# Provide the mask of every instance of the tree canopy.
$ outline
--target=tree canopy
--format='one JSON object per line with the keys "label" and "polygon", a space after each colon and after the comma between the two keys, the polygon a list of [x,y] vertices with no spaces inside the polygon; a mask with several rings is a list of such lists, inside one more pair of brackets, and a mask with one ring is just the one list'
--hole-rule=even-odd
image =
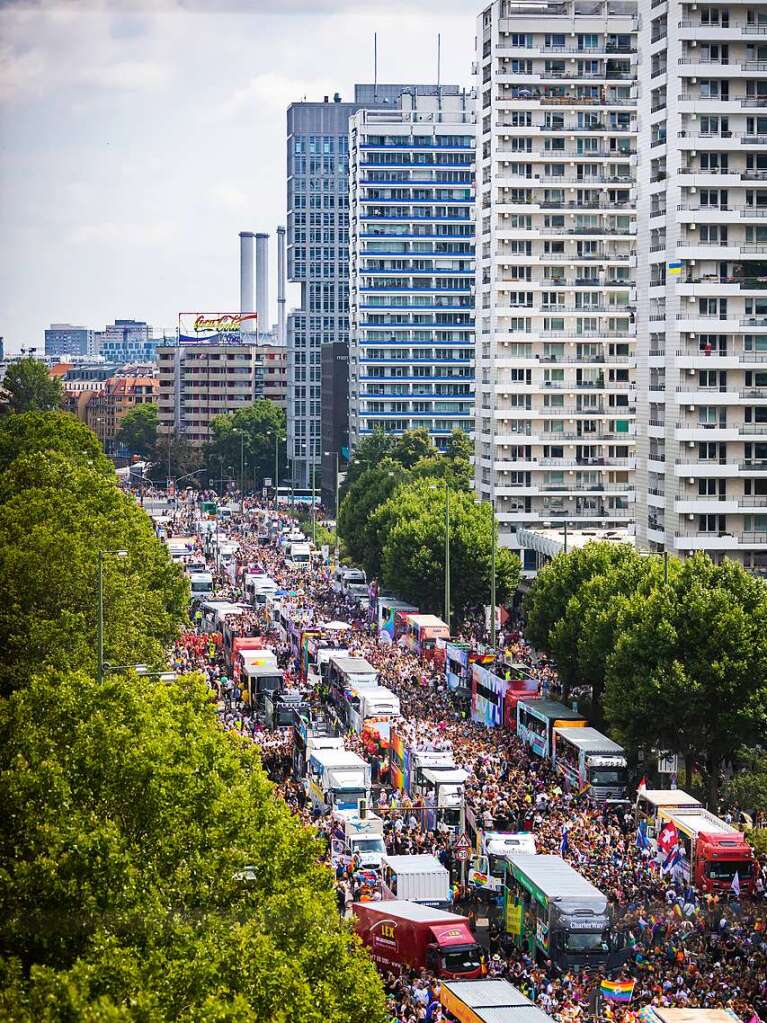
{"label": "tree canopy", "polygon": [[343,538],[348,552],[353,561],[363,566],[370,578],[380,577],[382,554],[385,534],[373,517],[373,513],[410,477],[402,465],[386,456],[377,466],[370,466],[352,483],[341,503],[338,518],[338,531]]}
{"label": "tree canopy", "polygon": [[167,665],[167,651],[184,617],[188,585],[138,506],[118,489],[116,477],[85,449],[67,417],[4,417],[6,463],[0,471],[0,688],[0,945],[0,1018],[25,1023],[68,1023],[72,1021],[180,1023],[384,1023],[384,993],[372,963],[337,914],[332,874],[322,865],[320,843],[273,793],[254,745],[220,728],[208,688],[201,678],[185,677],[167,683],[122,670],[95,681],[95,644],[97,552],[126,549],[126,559],[104,558],[105,653],[109,663]]}
{"label": "tree canopy", "polygon": [[58,453],[40,452],[19,457],[0,477],[0,647],[0,693],[12,691],[38,667],[85,667],[95,671],[98,550],[128,550],[127,559],[106,558],[104,568],[105,656],[110,663],[163,663],[165,646],[176,636],[186,605],[188,583],[171,560],[166,547],[155,535],[149,518],[118,488],[114,471],[109,479],[91,466],[77,465]]}
{"label": "tree canopy", "polygon": [[4,879],[0,929],[5,961],[0,1016],[26,1023],[53,1020],[213,1021],[351,1023],[384,1020],[384,996],[373,965],[337,915],[330,871],[319,864],[320,844],[274,795],[253,745],[220,730],[206,686],[191,677],[169,684],[125,675],[108,677],[101,686],[86,674],[53,672],[35,677],[28,686],[0,704],[0,769],[3,779],[3,812],[0,827],[0,864]]}
{"label": "tree canopy", "polygon": [[[389,499],[376,510],[371,519],[370,529],[379,531],[384,538],[381,560],[384,584],[423,610],[439,614],[444,613],[444,587],[446,520],[446,489],[439,483],[420,480],[398,487]],[[476,503],[471,494],[450,490],[450,553],[452,614],[461,622],[468,611],[476,610],[490,603],[492,532],[495,527],[490,505]],[[496,591],[498,603],[503,603],[511,596],[518,582],[520,565],[517,557],[507,550],[498,548],[496,558]]]}
{"label": "tree canopy", "polygon": [[31,356],[19,360],[8,366],[1,385],[4,395],[3,409],[11,413],[22,413],[34,411],[50,411],[60,408],[62,397],[62,386],[59,379],[51,377],[45,364]]}
{"label": "tree canopy", "polygon": [[274,478],[275,456],[275,442],[282,478],[286,469],[286,459],[284,442],[286,435],[286,419],[284,411],[272,401],[261,398],[249,406],[230,414],[216,416],[210,423],[212,438],[204,450],[212,481],[219,474],[220,466],[234,468],[234,476],[239,482],[241,461],[246,488],[250,480],[259,487],[265,478]]}
{"label": "tree canopy", "polygon": [[57,452],[78,466],[88,466],[100,474],[114,480],[115,472],[113,463],[105,455],[96,434],[72,414],[57,411],[53,412],[34,411],[23,414],[13,414],[5,416],[0,420],[0,474],[21,454]]}
{"label": "tree canopy", "polygon": [[154,452],[157,444],[158,420],[158,412],[157,405],[149,402],[136,405],[127,411],[120,421],[116,434],[116,440],[119,445],[128,449],[131,454],[137,454],[148,459]]}
{"label": "tree canopy", "polygon": [[665,582],[646,592],[638,591],[622,604],[614,649],[608,660],[604,709],[612,725],[632,744],[650,746],[680,754],[699,765],[708,785],[709,799],[716,807],[721,766],[742,743],[752,745],[763,739],[767,725],[767,592],[764,583],[727,558],[718,566],[704,555],[697,555],[679,564]]}

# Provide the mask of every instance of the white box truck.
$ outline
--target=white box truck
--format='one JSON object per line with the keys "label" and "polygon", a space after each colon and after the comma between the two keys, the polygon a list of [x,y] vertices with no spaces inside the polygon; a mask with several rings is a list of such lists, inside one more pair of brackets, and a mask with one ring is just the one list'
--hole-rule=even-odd
{"label": "white box truck", "polygon": [[435,856],[428,854],[406,855],[386,855],[381,859],[381,890],[383,899],[407,900],[442,909],[450,903],[450,877],[448,871]]}

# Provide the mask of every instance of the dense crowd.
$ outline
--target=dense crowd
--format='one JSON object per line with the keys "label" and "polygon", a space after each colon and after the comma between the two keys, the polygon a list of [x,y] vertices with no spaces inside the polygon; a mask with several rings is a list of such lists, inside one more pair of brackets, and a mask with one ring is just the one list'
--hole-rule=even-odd
{"label": "dense crowd", "polygon": [[[343,634],[350,653],[362,655],[379,671],[380,683],[399,695],[403,720],[396,726],[412,748],[451,750],[456,763],[467,771],[467,809],[479,828],[534,832],[538,852],[560,853],[564,831],[568,836],[565,857],[608,896],[631,953],[626,975],[636,979],[632,1004],[602,1010],[623,1023],[634,1020],[641,1005],[730,1007],[747,1023],[767,1016],[767,863],[759,863],[756,899],[707,897],[661,874],[647,852],[638,846],[633,815],[592,803],[563,790],[556,775],[505,729],[489,729],[468,720],[468,708],[448,690],[442,669],[374,636],[359,603],[333,590],[328,566],[318,565],[307,571],[288,568],[277,545],[262,543],[247,504],[244,516],[234,515],[226,527],[227,537],[239,545],[238,564],[261,566],[283,590],[282,606],[304,615],[307,625],[340,620],[351,627]],[[236,680],[229,675],[220,642],[191,628],[181,639],[175,651],[175,669],[201,671],[214,692],[223,726],[241,733],[260,745],[264,766],[289,804],[330,843],[329,822],[312,813],[301,785],[291,778],[291,729],[267,730],[258,722]],[[582,1020],[593,1011],[597,978],[586,972],[559,975],[550,963],[536,963],[521,950],[503,948],[490,913],[490,975],[507,978],[558,1021]],[[387,757],[375,752],[375,801],[384,818],[386,847],[394,853],[433,852],[451,870],[455,868],[445,830],[428,830],[419,806],[391,787]],[[439,1020],[438,981],[425,973],[384,978],[393,1021]],[[276,629],[266,608],[251,608],[239,620],[239,630],[268,637],[286,674],[287,686],[299,688],[316,705],[319,694],[301,681],[298,654]],[[519,623],[511,623],[500,639],[510,657],[527,665],[547,693],[557,694],[556,670],[526,644]],[[344,913],[355,898],[378,897],[366,873],[340,861],[336,868],[339,909]],[[195,532],[196,505],[178,509],[166,529],[197,536],[193,557],[206,555],[205,539]],[[217,574],[217,597],[241,600],[237,579],[212,562]],[[372,754],[357,735],[346,738],[349,747],[368,757]],[[488,912],[466,902],[466,893],[455,889],[455,901],[475,914]],[[468,641],[481,639],[477,626],[460,637]]]}

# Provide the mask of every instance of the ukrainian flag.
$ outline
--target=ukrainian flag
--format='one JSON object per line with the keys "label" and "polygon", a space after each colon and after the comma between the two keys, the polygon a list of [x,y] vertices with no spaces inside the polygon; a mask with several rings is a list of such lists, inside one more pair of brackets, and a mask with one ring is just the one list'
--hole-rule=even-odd
{"label": "ukrainian flag", "polygon": [[625,1003],[630,1003],[632,999],[635,983],[635,979],[620,981],[614,981],[605,979],[600,982],[600,993],[603,998],[614,1002]]}
{"label": "ukrainian flag", "polygon": [[681,274],[683,265],[681,261],[670,261],[667,265],[667,270],[669,274],[676,275]]}

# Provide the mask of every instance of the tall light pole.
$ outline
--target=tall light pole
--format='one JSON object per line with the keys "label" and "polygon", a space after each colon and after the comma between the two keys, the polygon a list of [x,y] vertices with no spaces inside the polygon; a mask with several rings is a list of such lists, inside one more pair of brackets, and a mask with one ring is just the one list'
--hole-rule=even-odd
{"label": "tall light pole", "polygon": [[450,630],[450,521],[449,498],[450,492],[448,479],[446,477],[445,482],[445,586],[445,622]]}
{"label": "tall light pole", "polygon": [[239,430],[240,438],[240,511],[241,515],[244,514],[244,436],[245,438],[244,430]]}
{"label": "tall light pole", "polygon": [[491,526],[492,530],[491,553],[491,644],[494,652],[496,647],[496,537],[496,530],[495,507],[494,499],[490,500],[491,514]]}
{"label": "tall light pole", "polygon": [[98,551],[97,590],[98,613],[97,618],[97,683],[103,682],[105,665],[104,658],[104,601],[103,578],[103,564],[105,555],[112,555],[123,559],[128,556],[127,550],[120,549]]}

